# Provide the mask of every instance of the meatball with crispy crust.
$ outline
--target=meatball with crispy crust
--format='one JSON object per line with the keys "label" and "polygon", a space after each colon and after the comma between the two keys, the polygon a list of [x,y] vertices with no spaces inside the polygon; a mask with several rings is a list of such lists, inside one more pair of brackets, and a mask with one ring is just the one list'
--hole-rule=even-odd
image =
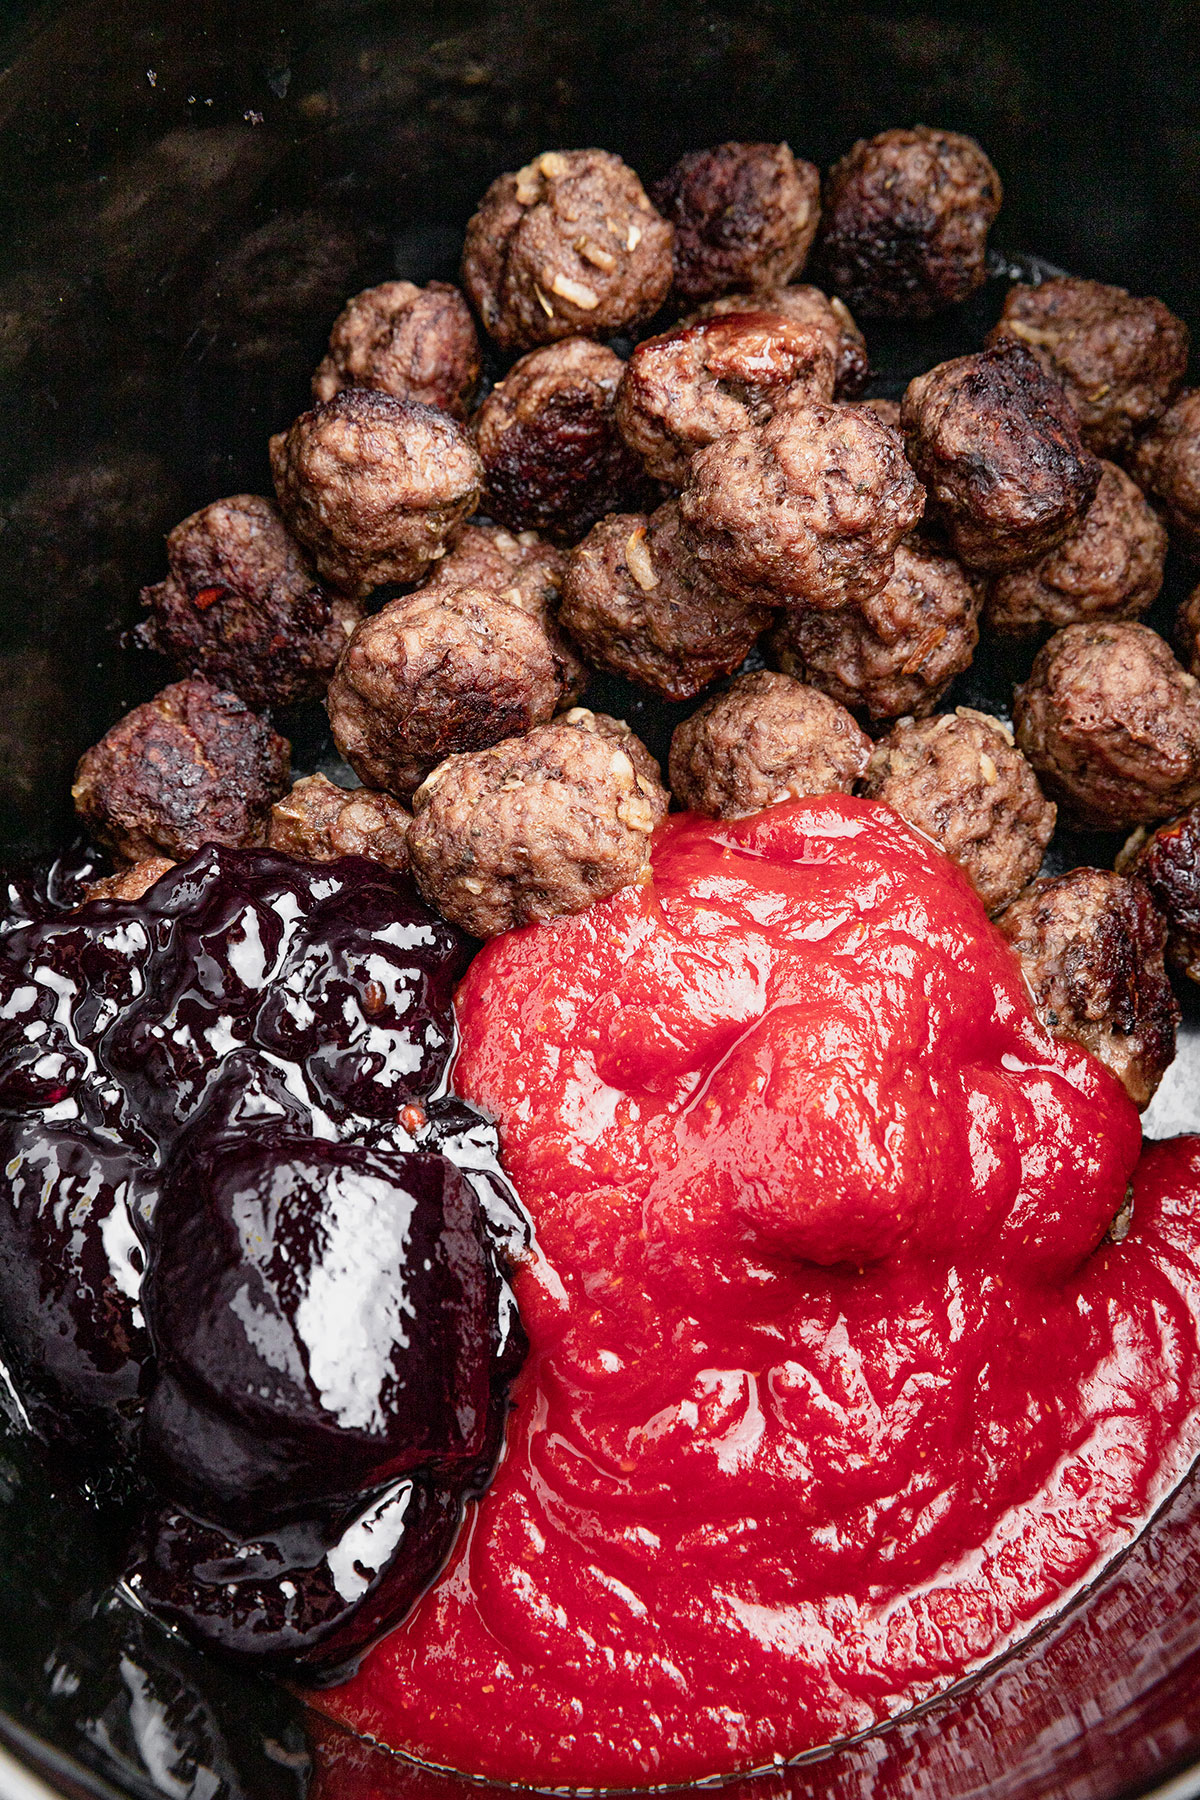
{"label": "meatball with crispy crust", "polygon": [[266,845],[303,861],[326,862],[355,854],[401,871],[408,867],[407,836],[412,816],[392,795],[368,788],[344,789],[319,773],[299,779],[271,810]]}
{"label": "meatball with crispy crust", "polygon": [[786,144],[732,142],[686,154],[650,190],[659,212],[675,227],[673,291],[684,300],[704,299],[740,288],[755,290],[784,284],[804,265],[820,218],[820,173],[814,164],[797,160]]}
{"label": "meatball with crispy crust", "polygon": [[440,408],[459,421],[465,420],[481,371],[480,347],[472,315],[460,291],[448,282],[432,281],[424,287],[396,279],[362,291],[348,302],[332,327],[328,352],[312,377],[313,400],[326,403],[348,386],[376,389],[400,398]]}
{"label": "meatball with crispy crust", "polygon": [[1200,983],[1200,805],[1196,805],[1147,836],[1143,830],[1134,835],[1118,860],[1118,869],[1143,881],[1167,927],[1167,959],[1180,974]]}
{"label": "meatball with crispy crust", "polygon": [[1082,443],[1077,420],[1061,386],[1046,375],[1029,351],[1009,339],[991,349],[945,362],[910,382],[902,403],[902,424],[909,458],[928,490],[930,510],[945,524],[957,555],[968,567],[996,573],[1037,559],[1078,527],[1094,498],[1100,478],[1100,463]]}
{"label": "meatball with crispy crust", "polygon": [[124,869],[85,885],[85,903],[100,900],[133,901],[140,900],[158,880],[177,865],[173,860],[161,857],[149,857],[136,862]]}
{"label": "meatball with crispy crust", "polygon": [[989,345],[1011,337],[1027,347],[1051,376],[1062,384],[1078,416],[1084,441],[1098,456],[1118,456],[1128,449],[1134,437],[1164,411],[1182,387],[1189,357],[1188,327],[1155,298],[1133,298],[1125,289],[1065,275],[1047,280],[1036,286],[1015,285],[1008,293],[1000,320],[988,337]]}
{"label": "meatball with crispy crust", "polygon": [[562,667],[564,690],[569,695],[581,690],[588,675],[575,650],[558,624],[560,594],[567,566],[566,553],[529,530],[516,534],[495,525],[472,524],[463,528],[449,553],[435,566],[422,592],[473,589],[522,610],[540,622]]}
{"label": "meatball with crispy crust", "polygon": [[1200,389],[1186,390],[1134,447],[1128,467],[1141,488],[1163,508],[1171,537],[1186,555],[1200,560]]}
{"label": "meatball with crispy crust", "polygon": [[487,331],[503,350],[524,350],[572,336],[601,337],[654,315],[664,301],[671,286],[673,230],[652,205],[635,173],[617,156],[599,149],[545,152],[517,172],[502,175],[490,185],[467,227],[462,266],[463,281]]}
{"label": "meatball with crispy crust", "polygon": [[833,399],[834,361],[827,339],[815,330],[763,312],[722,315],[642,341],[631,354],[616,395],[615,418],[622,436],[651,477],[678,488],[684,484],[693,452],[729,432],[766,421],[785,395],[795,391],[823,400]]}
{"label": "meatball with crispy crust", "polygon": [[687,809],[718,818],[740,818],[784,801],[836,792],[849,793],[865,769],[871,750],[870,741],[845,709],[821,693],[783,674],[760,670],[739,676],[725,693],[712,697],[674,730],[670,755],[670,783],[673,794]]}
{"label": "meatball with crispy crust", "polygon": [[1165,925],[1142,882],[1094,867],[1080,867],[1058,876],[1035,880],[995,920],[1018,954],[1040,1017],[1053,1035],[1079,1043],[1110,1070],[1140,1110],[1148,1105],[1174,1055],[1180,1014],[1164,964]]}
{"label": "meatball with crispy crust", "polygon": [[161,856],[183,861],[206,843],[251,846],[263,843],[271,804],[288,784],[290,746],[236,696],[200,678],[174,683],[118,721],[79,761],[72,791],[76,809],[92,834],[130,863]]}
{"label": "meatball with crispy crust", "polygon": [[699,571],[680,528],[678,502],[671,501],[648,518],[643,514],[615,514],[600,522],[571,554],[563,587],[560,619],[591,664],[624,675],[673,701],[691,698],[718,677],[739,667],[769,620],[769,611],[726,594]]}
{"label": "meatball with crispy crust", "polygon": [[726,436],[694,454],[679,509],[703,572],[717,585],[752,604],[808,605],[826,611],[858,603],[882,589],[891,574],[897,544],[921,517],[925,496],[896,434],[864,409],[812,400],[802,393],[788,395],[766,423]]}
{"label": "meatball with crispy crust", "polygon": [[816,330],[825,338],[834,357],[835,371],[835,398],[850,399],[860,393],[871,373],[865,338],[843,301],[809,284],[795,284],[783,287],[772,287],[753,293],[732,293],[707,303],[682,322],[687,324],[733,312],[758,311],[777,314],[796,324]]}
{"label": "meatball with crispy crust", "polygon": [[288,430],[270,439],[271,464],[280,508],[291,530],[308,552],[323,580],[359,598],[385,582],[411,582],[444,553],[455,526],[477,506],[483,473],[476,451],[462,431],[440,410],[365,388],[349,388],[330,401],[301,415]]}
{"label": "meatball with crispy crust", "polygon": [[1045,785],[1074,823],[1104,829],[1156,822],[1200,801],[1200,681],[1180,667],[1166,643],[1148,627],[1129,620],[1071,626],[1055,634],[1039,653],[1026,684],[1017,690],[1014,720],[1018,740]]}
{"label": "meatball with crispy crust", "polygon": [[1033,770],[999,720],[963,708],[923,721],[901,720],[873,753],[862,791],[887,805],[934,842],[965,872],[989,912],[997,911],[1015,897],[1037,871],[1054,829],[1056,809],[1042,794]]}
{"label": "meatball with crispy crust", "polygon": [[667,809],[668,796],[652,779],[638,772],[632,757],[607,731],[594,729],[582,708],[573,721],[558,720],[484,750],[447,758],[416,791],[409,845],[413,872],[423,897],[453,923],[483,939],[521,925],[579,911],[643,877],[648,869],[650,836]]}

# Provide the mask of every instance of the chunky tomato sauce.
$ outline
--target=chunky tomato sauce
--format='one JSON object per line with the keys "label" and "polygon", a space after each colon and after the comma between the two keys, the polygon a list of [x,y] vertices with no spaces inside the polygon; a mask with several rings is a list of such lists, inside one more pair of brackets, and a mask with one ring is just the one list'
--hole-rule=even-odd
{"label": "chunky tomato sauce", "polygon": [[500,1117],[507,1165],[535,1222],[539,1247],[517,1282],[532,1351],[516,1392],[506,1458],[442,1576],[411,1617],[324,1706],[348,1723],[426,1759],[483,1776],[566,1785],[636,1786],[748,1769],[864,1729],[939,1690],[1007,1645],[1128,1541],[1194,1454],[1200,1398],[1200,1139],[1141,1150],[1138,1117],[1114,1079],[1083,1052],[1051,1040],[1034,1019],[1015,959],[956,870],[882,806],[842,797],[780,806],[735,825],[674,818],[657,835],[653,880],[576,916],[493,941],[460,989],[459,1089]]}

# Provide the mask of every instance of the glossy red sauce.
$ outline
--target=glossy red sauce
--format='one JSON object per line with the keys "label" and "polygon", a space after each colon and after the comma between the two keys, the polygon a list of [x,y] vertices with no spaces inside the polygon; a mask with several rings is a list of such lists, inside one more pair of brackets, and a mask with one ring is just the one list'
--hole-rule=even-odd
{"label": "glossy red sauce", "polygon": [[[429,1761],[485,1776],[561,1785],[639,1786],[749,1769],[861,1730],[937,1692],[1011,1643],[1127,1542],[1192,1459],[1200,1400],[1200,1141],[1183,1139],[1140,1157],[1140,1122],[1115,1080],[1082,1052],[1049,1039],[1033,1016],[1015,959],[956,870],[884,807],[842,797],[782,806],[733,825],[673,818],[656,838],[653,881],[579,915],[492,942],[461,987],[458,1087],[501,1119],[507,1165],[537,1226],[538,1251],[517,1282],[532,1351],[517,1390],[505,1461],[435,1587],[350,1683],[320,1701],[337,1718]],[[1120,1245],[1106,1237],[1134,1176],[1133,1223]]]}

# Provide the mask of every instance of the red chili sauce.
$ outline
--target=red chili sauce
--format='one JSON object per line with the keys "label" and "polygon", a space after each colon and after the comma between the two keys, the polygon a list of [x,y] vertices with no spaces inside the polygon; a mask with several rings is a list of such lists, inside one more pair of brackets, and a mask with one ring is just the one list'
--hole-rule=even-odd
{"label": "red chili sauce", "polygon": [[[1141,1151],[1138,1116],[1113,1077],[1081,1050],[1052,1040],[1034,1018],[1015,958],[959,872],[882,805],[840,797],[780,806],[736,824],[672,818],[656,837],[653,880],[572,917],[493,941],[461,987],[458,1087],[501,1119],[507,1165],[535,1222],[539,1249],[517,1282],[532,1351],[517,1390],[505,1460],[434,1589],[324,1707],[360,1729],[430,1761],[484,1776],[560,1785],[639,1786],[749,1769],[859,1731],[922,1700],[995,1655],[1127,1543],[1194,1454],[1200,1396],[1200,1138]],[[1133,1177],[1133,1224],[1119,1245],[1107,1237]]]}

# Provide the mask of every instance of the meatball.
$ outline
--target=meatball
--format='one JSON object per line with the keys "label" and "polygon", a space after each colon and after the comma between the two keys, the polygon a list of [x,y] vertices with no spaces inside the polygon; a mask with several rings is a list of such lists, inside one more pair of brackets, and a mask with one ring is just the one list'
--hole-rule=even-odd
{"label": "meatball", "polygon": [[750,312],[713,318],[642,341],[633,351],[617,391],[615,417],[624,442],[640,457],[648,475],[677,488],[685,483],[692,453],[722,436],[769,419],[783,396],[794,390],[825,401],[833,398],[835,364],[827,339],[815,330],[767,313]]}
{"label": "meatball", "polygon": [[898,433],[902,433],[901,418],[901,403],[885,397],[873,397],[856,403],[864,410],[868,411],[882,423]]}
{"label": "meatball", "polygon": [[847,711],[823,694],[783,674],[760,670],[739,676],[727,692],[712,697],[674,730],[670,754],[670,785],[675,796],[687,809],[719,818],[739,818],[784,801],[834,792],[850,792],[866,766],[872,745]]}
{"label": "meatball", "polygon": [[1200,558],[1200,389],[1189,389],[1183,394],[1134,447],[1129,468],[1141,487],[1163,507],[1170,532],[1182,551],[1194,558]]}
{"label": "meatball", "polygon": [[463,281],[487,331],[503,350],[523,350],[576,335],[601,337],[655,314],[671,289],[673,230],[654,208],[635,173],[617,156],[599,149],[544,153],[517,172],[502,175],[491,184],[467,227],[462,266]]}
{"label": "meatball", "polygon": [[966,298],[986,280],[986,239],[1001,205],[1003,190],[998,174],[976,141],[960,134],[918,126],[911,129],[893,129],[859,142],[830,171],[825,185],[819,257],[829,285],[863,318],[925,318]]}
{"label": "meatball", "polygon": [[997,576],[989,585],[986,608],[987,624],[1002,634],[1018,636],[1035,633],[1046,626],[1061,628],[1085,619],[1137,617],[1151,605],[1161,589],[1167,545],[1167,531],[1128,475],[1113,463],[1104,460],[1095,498],[1076,530],[1035,563]]}
{"label": "meatball", "polygon": [[1051,376],[1062,384],[1079,418],[1084,442],[1099,456],[1116,456],[1127,450],[1135,436],[1164,411],[1182,386],[1188,361],[1189,329],[1157,299],[1133,297],[1121,288],[1074,277],[1057,277],[1035,286],[1016,285],[1009,291],[1000,320],[986,340],[991,344],[1011,337],[1027,347]]}
{"label": "meatball", "polygon": [[326,703],[336,746],[364,783],[407,799],[431,770],[451,752],[476,750],[548,720],[571,693],[567,672],[538,620],[521,609],[474,589],[423,590],[390,603],[358,625],[330,685]]}
{"label": "meatball", "polygon": [[1017,690],[1014,718],[1018,740],[1046,786],[1076,824],[1104,829],[1157,822],[1200,801],[1200,681],[1179,666],[1166,643],[1149,628],[1129,620],[1071,626],[1057,633],[1040,651],[1026,684]]}
{"label": "meatball", "polygon": [[1180,1013],[1164,965],[1165,926],[1142,882],[1096,868],[1080,867],[1059,876],[1035,880],[995,921],[1018,954],[1039,1014],[1053,1035],[1079,1043],[1110,1070],[1138,1108],[1146,1108],[1174,1056]]}
{"label": "meatball", "polygon": [[281,706],[322,695],[357,617],[353,604],[324,593],[270,500],[240,494],[211,504],[179,523],[166,538],[170,574],[165,581],[142,590],[142,602],[151,615],[136,629],[139,642],[169,658],[182,674],[196,673],[242,696],[252,707]]}
{"label": "meatball", "polygon": [[484,509],[495,519],[515,530],[536,528],[567,542],[577,541],[600,517],[641,498],[646,488],[642,467],[620,436],[614,416],[614,400],[625,365],[610,349],[585,338],[572,338],[538,349],[521,358],[486,398],[471,424],[485,474]]}
{"label": "meatball", "polygon": [[805,283],[783,287],[774,287],[751,294],[729,294],[708,303],[691,316],[685,323],[734,312],[757,311],[773,313],[819,332],[828,342],[835,364],[835,397],[854,398],[869,379],[870,367],[865,338],[843,301],[836,297],[830,298],[817,287]]}
{"label": "meatball", "polygon": [[463,528],[452,549],[434,568],[422,592],[474,589],[527,613],[541,624],[562,667],[565,693],[581,691],[588,674],[558,623],[560,593],[567,566],[567,554],[529,530],[516,534],[495,525],[473,524]]}
{"label": "meatball", "polygon": [[871,755],[863,792],[887,805],[936,844],[964,871],[989,913],[997,911],[1015,897],[1037,871],[1054,829],[1056,810],[1040,791],[1036,775],[1001,723],[986,715],[960,707],[956,712],[921,721],[901,720]]}
{"label": "meatball", "polygon": [[177,866],[174,861],[161,857],[147,857],[110,876],[85,884],[85,902],[101,900],[138,901],[164,875]]}
{"label": "meatball", "polygon": [[770,619],[767,610],[724,593],[699,571],[681,531],[678,502],[671,501],[648,518],[643,514],[615,514],[600,522],[571,554],[563,587],[560,618],[591,664],[624,675],[671,700],[690,699],[718,677],[739,667]]}
{"label": "meatball", "polygon": [[897,547],[893,571],[882,591],[858,606],[826,614],[802,607],[779,612],[768,644],[771,661],[789,674],[808,682],[859,716],[872,721],[930,714],[951,681],[971,664],[977,642],[981,592],[940,542],[923,533],[913,533]]}
{"label": "meatball", "polygon": [[301,415],[288,430],[270,439],[271,464],[280,507],[293,533],[309,552],[323,580],[358,597],[385,582],[412,582],[443,553],[455,526],[478,505],[483,473],[476,451],[462,431],[440,410],[369,389],[349,388],[330,401]]}
{"label": "meatball", "polygon": [[626,721],[582,707],[574,707],[559,715],[555,722],[569,724],[581,729],[586,729],[611,741],[614,746],[623,749],[634,766],[635,773],[657,788],[662,788],[662,772],[658,761]]}
{"label": "meatball", "polygon": [[412,818],[405,808],[389,794],[366,788],[347,790],[318,774],[297,780],[287,794],[272,807],[266,841],[268,846],[303,861],[329,862],[351,854],[364,857],[400,871],[408,867],[407,837]]}
{"label": "meatball", "polygon": [[409,846],[413,870],[422,895],[452,922],[484,939],[524,924],[582,910],[646,875],[651,832],[667,811],[668,797],[662,788],[636,768],[632,757],[605,731],[595,730],[581,709],[574,721],[558,720],[482,751],[449,757],[416,792]]}
{"label": "meatball", "polygon": [[1081,442],[1077,418],[1061,386],[1049,378],[1029,351],[1007,338],[990,350],[946,361],[910,383],[902,404],[902,422],[909,458],[930,493],[930,507],[945,523],[961,562],[987,572],[997,572],[1033,561],[1064,539],[1082,520],[1100,482],[1100,463]]}
{"label": "meatball", "polygon": [[1175,628],[1181,659],[1193,675],[1200,676],[1200,586],[1196,586],[1191,592],[1180,607]]}
{"label": "meatball", "polygon": [[253,846],[264,842],[270,806],[288,784],[290,746],[236,696],[200,678],[174,683],[118,721],[79,761],[72,791],[77,811],[94,835],[130,863],[161,856],[183,861],[206,843]]}
{"label": "meatball", "polygon": [[1144,883],[1167,927],[1167,955],[1180,974],[1200,982],[1200,804],[1164,825],[1135,846],[1132,856],[1123,855],[1118,866]]}
{"label": "meatball", "polygon": [[861,408],[824,403],[800,393],[788,395],[767,423],[728,435],[694,454],[679,509],[703,570],[715,584],[752,603],[807,604],[824,611],[852,605],[881,590],[891,574],[897,544],[921,516],[925,498],[896,434]]}
{"label": "meatball", "polygon": [[784,284],[804,265],[820,218],[820,173],[814,164],[796,160],[787,144],[729,143],[686,154],[650,190],[659,212],[675,227],[673,291],[685,300],[704,299],[741,287],[755,290]]}
{"label": "meatball", "polygon": [[326,403],[347,387],[364,387],[442,409],[457,420],[465,420],[481,371],[479,343],[472,315],[460,291],[450,283],[433,281],[423,288],[399,279],[367,289],[350,299],[330,331],[329,351],[312,377],[314,401]]}

